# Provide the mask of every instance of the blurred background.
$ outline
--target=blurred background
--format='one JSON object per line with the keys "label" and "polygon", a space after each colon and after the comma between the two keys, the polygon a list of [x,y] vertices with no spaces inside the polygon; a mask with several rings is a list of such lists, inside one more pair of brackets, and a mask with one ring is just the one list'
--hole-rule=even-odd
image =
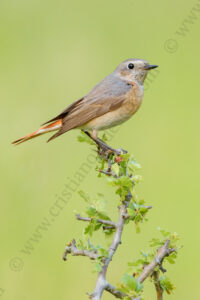
{"label": "blurred background", "polygon": [[[168,267],[168,274],[172,279],[177,288],[172,296],[165,295],[164,299],[199,299],[199,253],[200,249],[199,226],[199,203],[200,131],[199,113],[200,109],[199,91],[200,47],[199,33],[200,11],[199,2],[189,1],[141,1],[129,0],[119,1],[113,0],[107,1],[17,0],[0,0],[0,49],[1,145],[0,163],[1,167],[1,212],[0,297],[5,300],[38,299],[89,299],[85,292],[92,292],[96,281],[96,274],[92,273],[93,266],[87,258],[69,257],[68,262],[62,262],[62,254],[67,241],[82,236],[83,224],[74,219],[74,211],[83,212],[85,205],[77,193],[77,189],[83,189],[93,196],[99,191],[103,191],[110,202],[108,208],[110,214],[116,217],[114,192],[103,179],[99,180],[94,170],[95,164],[91,162],[91,168],[73,189],[65,204],[58,204],[57,200],[63,193],[66,186],[75,179],[83,163],[87,162],[89,156],[93,153],[88,145],[78,143],[77,139],[78,131],[71,131],[46,145],[47,135],[15,147],[10,142],[38,128],[40,124],[55,116],[72,102],[83,96],[97,83],[116,68],[120,62],[131,57],[147,59],[150,63],[159,65],[159,69],[155,69],[146,81],[143,105],[135,116],[119,128],[109,143],[114,147],[123,147],[133,154],[142,166],[143,181],[137,189],[140,196],[153,206],[148,222],[141,225],[141,234],[136,234],[134,225],[129,225],[124,232],[123,241],[109,269],[108,278],[112,284],[117,285],[127,268],[127,261],[132,261],[139,256],[140,249],[146,249],[149,240],[156,235],[158,226],[170,231],[175,231],[180,234],[182,246],[176,265]],[[153,287],[147,281],[145,291],[146,299],[155,299],[156,295]],[[104,293],[103,300],[114,299],[111,295]]]}

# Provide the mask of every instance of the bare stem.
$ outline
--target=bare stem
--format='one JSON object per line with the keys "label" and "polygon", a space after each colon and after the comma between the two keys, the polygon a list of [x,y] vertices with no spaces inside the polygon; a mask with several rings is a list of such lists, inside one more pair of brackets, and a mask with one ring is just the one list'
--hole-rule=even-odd
{"label": "bare stem", "polygon": [[118,177],[116,173],[115,175],[115,173],[111,171],[99,170],[100,173],[110,176],[113,176],[115,178],[119,178],[119,175]]}
{"label": "bare stem", "polygon": [[160,284],[159,279],[159,273],[158,271],[154,271],[153,274],[154,284],[156,289],[157,295],[157,300],[163,300],[163,290]]}
{"label": "bare stem", "polygon": [[106,280],[106,275],[109,264],[111,262],[112,258],[118,247],[121,242],[121,238],[126,218],[125,217],[126,213],[126,209],[132,197],[133,196],[129,193],[126,198],[125,200],[120,207],[119,212],[119,217],[118,222],[116,227],[116,231],[112,242],[110,248],[109,246],[108,255],[103,264],[101,272],[98,275],[96,286],[94,292],[90,297],[91,299],[96,300],[100,300],[102,295],[103,291],[106,290],[110,292],[113,291],[112,294],[116,297],[120,298],[119,295],[123,295],[120,292],[113,288],[114,289],[110,289],[108,288],[112,286],[108,284]]}
{"label": "bare stem", "polygon": [[98,258],[98,254],[97,253],[86,250],[81,250],[77,249],[76,245],[76,241],[73,239],[70,245],[66,247],[66,248],[63,255],[63,260],[67,261],[67,255],[70,254],[73,256],[86,256],[93,260],[97,259]]}
{"label": "bare stem", "polygon": [[122,292],[118,290],[113,286],[111,284],[107,283],[107,285],[105,289],[106,291],[110,293],[117,298],[122,299],[127,295]]}
{"label": "bare stem", "polygon": [[[117,223],[107,220],[100,219],[96,219],[97,222],[102,224],[110,226],[109,228],[115,228],[117,227]],[[87,223],[87,221],[89,222],[93,220],[94,219],[80,216],[80,214],[77,214],[76,216],[77,220],[86,221]]]}
{"label": "bare stem", "polygon": [[177,251],[173,248],[169,248],[170,241],[168,240],[166,240],[165,244],[160,248],[158,250],[157,254],[152,262],[146,266],[145,267],[143,271],[138,278],[138,281],[141,283],[149,276],[149,274],[150,276],[158,264],[162,271],[166,271],[162,268],[162,264],[163,260],[165,257],[170,255],[171,253]]}

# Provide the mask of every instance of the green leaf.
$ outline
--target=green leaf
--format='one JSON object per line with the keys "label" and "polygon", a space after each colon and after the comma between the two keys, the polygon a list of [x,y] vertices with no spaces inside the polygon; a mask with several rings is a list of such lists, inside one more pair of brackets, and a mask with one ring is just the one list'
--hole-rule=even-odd
{"label": "green leaf", "polygon": [[148,208],[143,207],[142,206],[139,210],[142,215],[144,215],[148,212]]}
{"label": "green leaf", "polygon": [[135,290],[138,294],[138,292],[142,291],[143,287],[143,285],[139,282],[136,280],[136,286]]}
{"label": "green leaf", "polygon": [[110,184],[115,187],[119,187],[116,190],[116,194],[120,195],[122,201],[123,201],[129,192],[132,188],[133,184],[132,178],[131,178],[128,176],[122,176],[119,178],[110,178],[108,179]]}
{"label": "green leaf", "polygon": [[[123,284],[119,284],[121,285],[118,285],[118,290],[126,294],[129,294],[129,288]],[[130,300],[130,298],[128,297],[126,298],[124,298]]]}
{"label": "green leaf", "polygon": [[94,271],[98,273],[101,272],[102,267],[100,262],[96,262],[98,263],[95,263],[94,267]]}
{"label": "green leaf", "polygon": [[168,277],[164,276],[161,276],[159,280],[161,286],[163,290],[164,290],[169,294],[171,294],[175,288],[175,287]]}
{"label": "green leaf", "polygon": [[89,234],[87,235],[92,236],[93,233],[96,229],[95,228],[97,224],[95,219],[92,219],[89,224],[85,229],[85,233],[84,231],[85,235]]}
{"label": "green leaf", "polygon": [[94,229],[92,224],[90,223],[85,229],[84,234],[87,235],[87,234],[91,236],[92,236]]}
{"label": "green leaf", "polygon": [[99,230],[102,226],[102,224],[97,222],[94,228],[94,232],[95,231]]}
{"label": "green leaf", "polygon": [[171,264],[174,264],[177,257],[177,253],[175,252],[171,253],[167,258],[166,256],[166,260]]}
{"label": "green leaf", "polygon": [[127,286],[130,290],[135,290],[137,286],[136,279],[132,276],[128,274],[124,274],[124,275],[122,279],[123,284]]}
{"label": "green leaf", "polygon": [[94,217],[96,214],[96,209],[92,206],[90,206],[87,210],[86,212],[89,217]]}
{"label": "green leaf", "polygon": [[105,257],[109,256],[108,255],[108,250],[103,248],[100,248],[98,252],[100,255],[100,256]]}
{"label": "green leaf", "polygon": [[127,208],[127,211],[130,217],[135,217],[136,214],[134,209],[132,207],[128,207],[130,208]]}

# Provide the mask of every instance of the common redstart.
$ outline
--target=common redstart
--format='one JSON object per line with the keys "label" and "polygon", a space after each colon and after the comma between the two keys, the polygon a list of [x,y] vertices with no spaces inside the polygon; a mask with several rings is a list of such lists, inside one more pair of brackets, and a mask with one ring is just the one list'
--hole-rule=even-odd
{"label": "common redstart", "polygon": [[143,87],[144,81],[147,75],[148,71],[159,66],[156,65],[150,65],[146,60],[138,59],[128,59],[123,62],[109,75],[99,83],[85,96],[74,102],[58,115],[42,125],[38,130],[19,139],[13,142],[13,144],[18,144],[48,132],[57,131],[48,141],[49,141],[70,130],[77,128],[91,132],[90,136],[94,141],[98,141],[98,130],[104,130],[122,123],[129,119],[139,108],[142,102],[144,88]]}

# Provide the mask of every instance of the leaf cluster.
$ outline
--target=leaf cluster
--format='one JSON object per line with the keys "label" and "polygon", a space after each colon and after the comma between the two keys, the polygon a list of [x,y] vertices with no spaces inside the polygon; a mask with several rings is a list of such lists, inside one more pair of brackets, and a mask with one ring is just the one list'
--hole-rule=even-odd
{"label": "leaf cluster", "polygon": [[143,289],[143,285],[137,281],[137,279],[133,276],[127,273],[123,275],[121,283],[119,286],[119,290],[126,294],[128,296],[123,299],[127,300],[131,300],[133,297],[137,297],[140,296]]}
{"label": "leaf cluster", "polygon": [[[145,204],[144,200],[139,198],[136,192],[136,185],[141,182],[142,177],[136,173],[141,167],[132,155],[128,154],[114,155],[107,157],[98,153],[97,158],[97,165],[98,177],[102,177],[106,178],[109,185],[113,187],[118,198],[117,206],[126,205],[125,225],[132,221],[135,225],[137,234],[140,232],[140,223],[148,220],[146,216],[149,209]],[[94,272],[100,272],[103,264],[108,256],[109,253],[107,249],[101,245],[94,246],[91,242],[90,239],[96,231],[101,229],[106,236],[110,236],[115,232],[116,228],[108,225],[99,221],[99,219],[103,220],[112,221],[106,211],[106,206],[107,202],[103,194],[98,193],[95,199],[91,199],[84,191],[79,191],[79,194],[86,204],[86,208],[85,213],[87,217],[87,222],[84,231],[84,236],[77,245],[79,249],[88,250],[99,254],[94,263]],[[120,283],[118,286],[119,290],[126,294],[125,300],[129,300],[142,295],[143,290],[143,286],[137,279],[146,266],[150,264],[155,257],[159,248],[165,244],[166,240],[170,240],[169,248],[178,250],[178,246],[179,236],[175,233],[171,233],[160,228],[158,228],[160,234],[160,238],[152,238],[149,243],[149,249],[140,252],[140,256],[137,260],[128,263],[128,269],[122,278]],[[159,265],[153,270],[158,276],[159,284],[163,291],[171,295],[175,287],[169,278],[163,274],[164,269]],[[165,257],[164,263],[174,264],[177,257],[177,250]],[[85,142],[91,145],[95,144],[86,134],[82,132],[78,139],[81,142]],[[153,273],[150,278],[151,282],[155,283]],[[107,139],[105,133],[102,138],[105,142]]]}
{"label": "leaf cluster", "polygon": [[107,202],[105,199],[103,194],[99,193],[97,194],[97,198],[92,200],[92,202],[90,198],[84,191],[80,190],[79,194],[82,198],[88,205],[85,212],[86,212],[87,217],[91,218],[91,220],[87,225],[84,231],[84,235],[89,235],[91,238],[94,232],[100,230],[98,229],[103,229],[103,231],[107,236],[112,234],[114,231],[113,227],[106,226],[101,223],[98,222],[98,219],[107,220],[111,221],[110,217],[108,215],[105,211]]}
{"label": "leaf cluster", "polygon": [[[127,274],[133,278],[135,278],[133,280],[137,282],[137,278],[139,275],[144,269],[144,267],[148,265],[155,257],[157,253],[158,249],[164,245],[167,239],[171,240],[170,241],[169,248],[177,249],[181,247],[178,246],[179,236],[175,233],[171,233],[160,228],[157,229],[159,230],[161,237],[159,238],[153,238],[149,243],[150,249],[149,249],[145,251],[141,251],[141,256],[136,261],[130,262],[128,264],[129,269]],[[174,284],[171,282],[170,278],[164,275],[163,276],[162,269],[158,266],[153,270],[159,273],[159,281],[161,288],[169,294],[171,294],[175,288]],[[174,264],[176,260],[177,256],[177,251],[175,251],[165,257],[165,262],[167,262],[171,264]],[[124,293],[127,288],[127,286],[125,285],[123,277],[122,282],[120,286],[122,286]],[[155,283],[154,282],[153,276],[150,277],[151,282]],[[138,291],[135,289],[133,289],[132,293]]]}

